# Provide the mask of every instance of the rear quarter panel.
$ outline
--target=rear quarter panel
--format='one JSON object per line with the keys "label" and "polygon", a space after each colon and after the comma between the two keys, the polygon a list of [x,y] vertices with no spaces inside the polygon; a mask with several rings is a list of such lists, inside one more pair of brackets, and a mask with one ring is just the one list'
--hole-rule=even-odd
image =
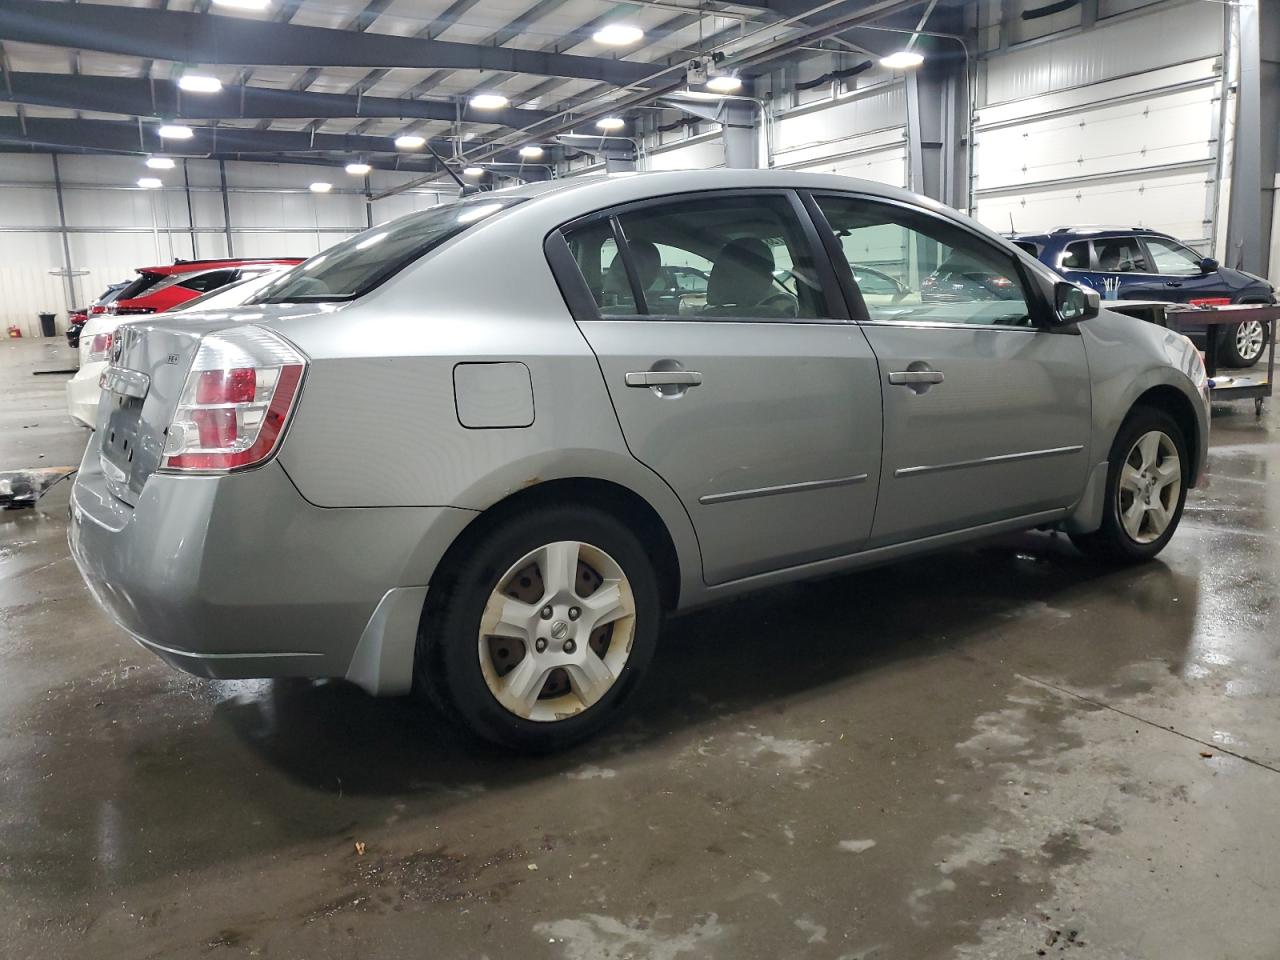
{"label": "rear quarter panel", "polygon": [[[312,359],[299,405],[279,459],[304,498],[323,507],[453,506],[482,511],[519,491],[553,479],[588,477],[616,482],[643,497],[663,517],[680,556],[682,571],[700,584],[701,563],[689,518],[669,487],[628,452],[596,359],[569,314],[543,254],[544,229],[508,228],[493,227],[440,248],[356,303],[307,316],[274,320],[270,325],[299,346]],[[454,368],[461,362],[519,361],[527,366],[533,391],[534,418],[528,427],[468,428],[461,425],[455,403]]]}

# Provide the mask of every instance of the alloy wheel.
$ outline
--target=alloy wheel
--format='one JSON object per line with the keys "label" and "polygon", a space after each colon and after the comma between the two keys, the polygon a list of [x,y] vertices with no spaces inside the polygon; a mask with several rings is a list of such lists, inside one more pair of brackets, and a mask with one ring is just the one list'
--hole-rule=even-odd
{"label": "alloy wheel", "polygon": [[1172,439],[1162,431],[1152,430],[1139,437],[1125,458],[1117,491],[1117,511],[1126,534],[1137,543],[1146,544],[1159,539],[1169,527],[1178,505],[1182,482],[1182,470],[1178,450]]}
{"label": "alloy wheel", "polygon": [[1237,352],[1242,360],[1251,363],[1255,362],[1262,354],[1266,337],[1264,327],[1261,321],[1249,320],[1238,324],[1235,337],[1235,344]]}
{"label": "alloy wheel", "polygon": [[613,687],[630,656],[635,626],[636,603],[625,573],[614,559],[596,546],[576,541],[558,541],[532,550],[506,570],[490,594],[482,615],[477,649],[485,681],[494,698],[508,711],[529,721],[550,722],[565,719],[592,707]]}

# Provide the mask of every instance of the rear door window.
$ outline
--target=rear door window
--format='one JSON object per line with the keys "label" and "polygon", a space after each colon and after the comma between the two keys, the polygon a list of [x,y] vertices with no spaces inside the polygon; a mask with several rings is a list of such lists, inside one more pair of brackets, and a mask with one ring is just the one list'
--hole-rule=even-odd
{"label": "rear door window", "polygon": [[1116,237],[1094,241],[1098,261],[1097,268],[1100,272],[1125,273],[1129,272],[1144,273],[1154,272],[1137,237]]}
{"label": "rear door window", "polygon": [[671,200],[622,211],[615,219],[626,242],[628,260],[618,260],[612,223],[602,219],[566,231],[565,239],[602,315],[627,314],[706,318],[780,320],[827,318],[831,316],[810,244],[790,199],[784,194],[734,195]]}

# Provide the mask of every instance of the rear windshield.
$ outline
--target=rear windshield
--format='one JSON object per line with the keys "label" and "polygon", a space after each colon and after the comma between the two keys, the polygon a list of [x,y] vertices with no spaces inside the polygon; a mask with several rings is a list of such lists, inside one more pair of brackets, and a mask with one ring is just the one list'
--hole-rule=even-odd
{"label": "rear windshield", "polygon": [[258,303],[322,302],[354,299],[377,286],[429,251],[481,221],[523,199],[516,197],[499,198],[492,195],[482,195],[464,200],[446,203],[380,225],[339,243],[283,275],[251,302]]}
{"label": "rear windshield", "polygon": [[162,280],[165,279],[165,275],[156,273],[143,272],[137,278],[130,282],[119,292],[116,299],[125,300],[139,297],[149,290]]}

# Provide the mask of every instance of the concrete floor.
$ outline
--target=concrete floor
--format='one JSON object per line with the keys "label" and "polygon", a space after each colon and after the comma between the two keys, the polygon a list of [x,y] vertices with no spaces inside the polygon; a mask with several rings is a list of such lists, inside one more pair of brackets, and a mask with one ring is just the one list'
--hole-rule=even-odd
{"label": "concrete floor", "polygon": [[[66,554],[64,482],[31,511],[0,513],[0,925],[6,958],[198,957],[839,958],[1275,958],[1280,955],[1280,615],[1277,610],[1280,445],[1274,405],[1258,422],[1249,403],[1217,409],[1208,486],[1192,493],[1180,531],[1158,563],[1114,572],[1087,565],[1063,539],[1031,534],[854,576],[788,588],[672,622],[632,717],[598,742],[561,757],[517,759],[469,743],[408,700],[377,701],[342,683],[200,681],[175,672],[135,646],[94,607]],[[66,366],[66,350],[32,342],[0,345],[0,468],[75,462],[86,435],[64,416],[61,377],[31,377],[32,365]]]}

